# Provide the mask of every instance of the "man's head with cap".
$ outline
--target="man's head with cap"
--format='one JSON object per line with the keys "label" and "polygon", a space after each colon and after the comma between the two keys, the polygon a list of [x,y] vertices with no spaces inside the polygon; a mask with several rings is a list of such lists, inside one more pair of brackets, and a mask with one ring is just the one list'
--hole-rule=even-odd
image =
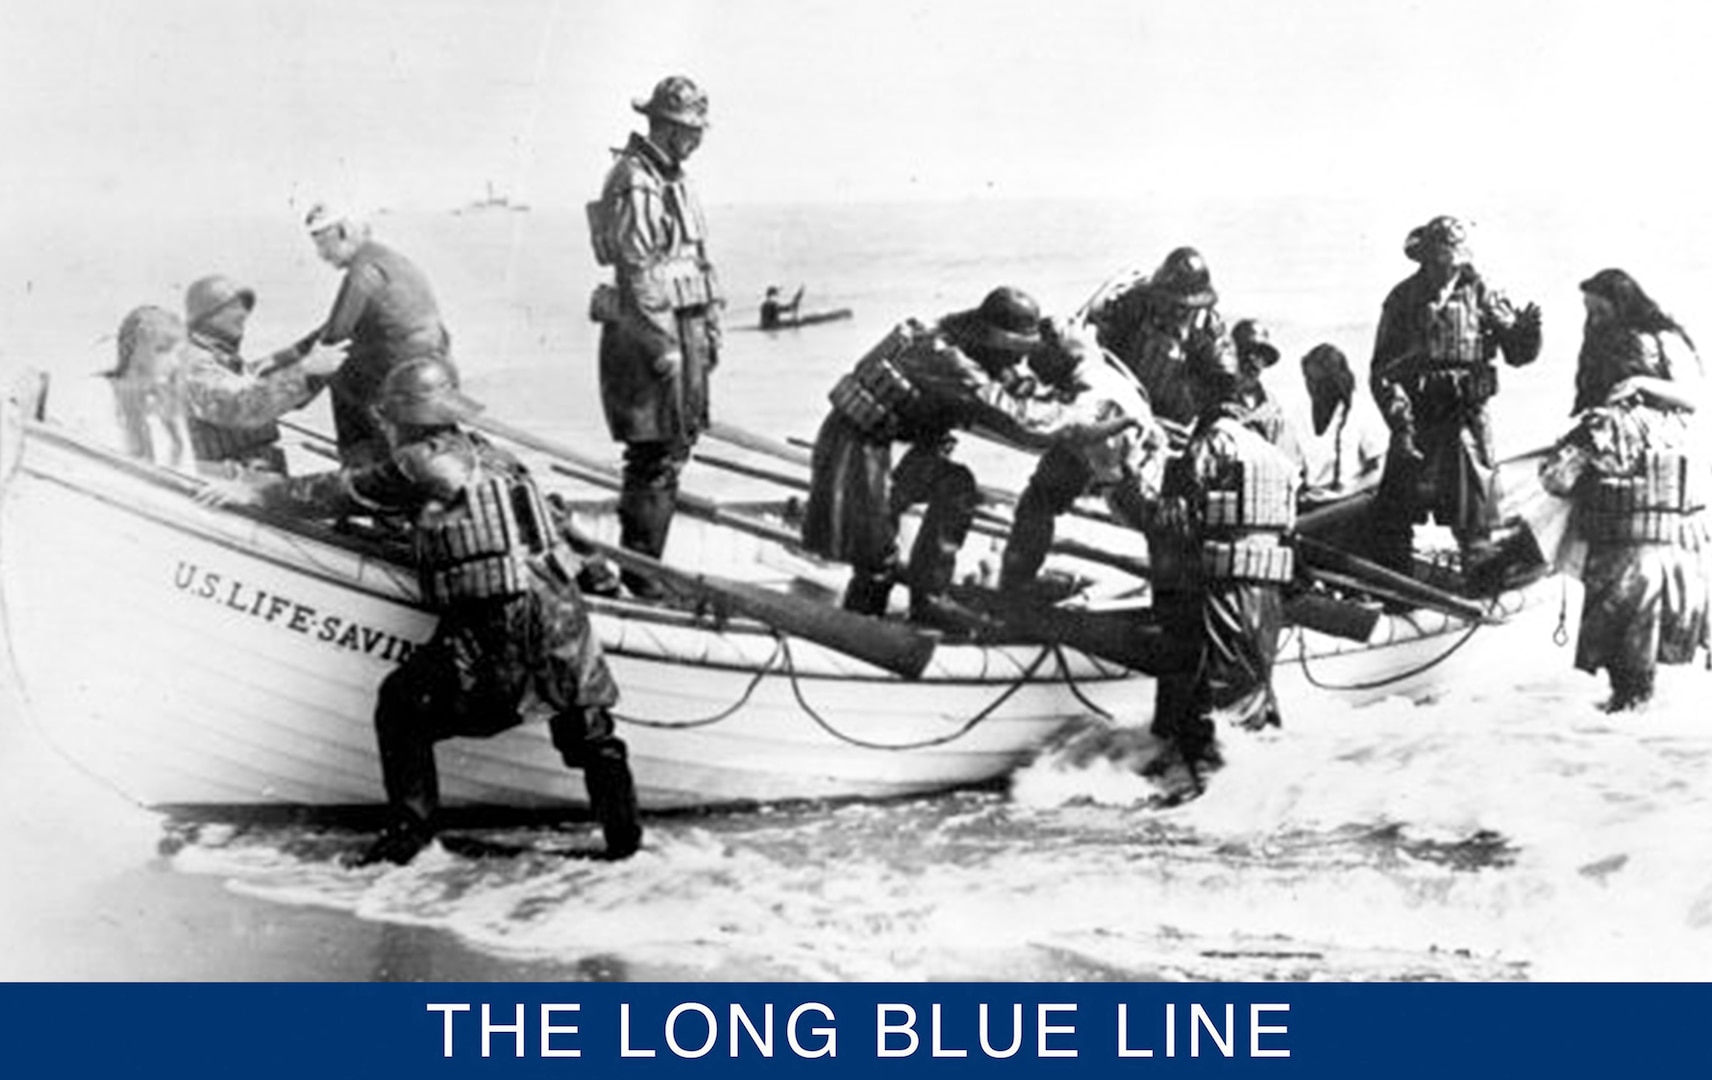
{"label": "man's head with cap", "polygon": [[1440,215],[1410,231],[1405,241],[1404,254],[1412,261],[1424,264],[1440,263],[1453,265],[1467,260],[1467,228],[1459,219],[1448,215]]}
{"label": "man's head with cap", "polygon": [[683,162],[698,148],[710,124],[708,95],[691,79],[681,75],[671,75],[659,81],[647,99],[633,99],[633,108],[650,119],[650,141],[678,163]]}
{"label": "man's head with cap", "polygon": [[241,339],[245,320],[257,301],[254,291],[223,275],[216,274],[197,279],[187,288],[185,298],[185,322],[190,332],[212,332],[235,343]]}
{"label": "man's head with cap", "polygon": [[330,201],[321,201],[313,204],[305,214],[303,222],[305,230],[310,236],[319,256],[331,265],[341,269],[348,265],[357,248],[368,239],[369,231],[365,221],[351,212],[349,208]]}
{"label": "man's head with cap", "polygon": [[392,369],[384,379],[376,401],[375,409],[383,419],[400,426],[423,428],[446,427],[469,419],[482,412],[483,406],[462,392],[456,367],[448,357],[428,356],[405,361]]}
{"label": "man's head with cap", "polygon": [[1012,286],[1000,286],[989,292],[978,307],[946,316],[941,323],[956,345],[978,362],[989,369],[1011,365],[1021,360],[1041,344],[1039,304],[1027,293]]}

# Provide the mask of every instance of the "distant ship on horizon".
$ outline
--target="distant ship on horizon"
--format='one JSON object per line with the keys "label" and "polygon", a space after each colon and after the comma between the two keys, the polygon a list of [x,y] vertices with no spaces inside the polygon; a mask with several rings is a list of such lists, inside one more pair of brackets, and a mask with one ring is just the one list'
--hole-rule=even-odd
{"label": "distant ship on horizon", "polygon": [[486,186],[486,197],[452,210],[453,215],[498,210],[517,212],[526,212],[531,209],[527,203],[513,202],[508,196],[496,193],[492,181],[487,181]]}

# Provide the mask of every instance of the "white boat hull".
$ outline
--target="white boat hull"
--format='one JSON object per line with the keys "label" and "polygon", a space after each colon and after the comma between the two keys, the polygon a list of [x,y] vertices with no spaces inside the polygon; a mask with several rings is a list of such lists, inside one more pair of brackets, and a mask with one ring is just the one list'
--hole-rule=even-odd
{"label": "white boat hull", "polygon": [[[30,424],[6,489],[0,529],[0,579],[8,639],[33,723],[85,770],[143,805],[156,807],[373,806],[384,799],[370,719],[377,685],[410,647],[429,638],[434,617],[417,606],[414,574],[375,548],[316,528],[285,527],[198,505],[181,478],[97,450],[49,425]],[[1101,712],[1135,725],[1151,719],[1152,682],[1065,648],[942,644],[923,679],[907,681],[857,660],[752,623],[715,624],[692,614],[597,600],[593,617],[623,694],[618,711],[644,808],[665,809],[802,800],[897,797],[990,782],[1023,765],[1064,726]],[[1319,682],[1358,698],[1419,691],[1455,668],[1434,661],[1466,632],[1461,624],[1429,614],[1386,621],[1370,646],[1291,632],[1277,674],[1287,712]],[[437,750],[445,804],[550,811],[587,805],[580,776],[561,765],[542,724],[528,724],[491,739],[446,741]],[[708,559],[731,560],[731,534],[708,530]],[[700,524],[684,521],[673,544]]]}

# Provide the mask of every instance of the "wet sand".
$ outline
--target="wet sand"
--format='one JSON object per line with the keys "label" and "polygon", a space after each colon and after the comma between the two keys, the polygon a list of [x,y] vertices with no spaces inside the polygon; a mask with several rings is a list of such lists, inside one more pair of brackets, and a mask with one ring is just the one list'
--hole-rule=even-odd
{"label": "wet sand", "polygon": [[444,931],[374,922],[329,909],[286,905],[245,896],[216,877],[175,873],[159,851],[165,823],[158,816],[130,805],[64,760],[33,726],[8,663],[0,683],[0,981],[476,981],[597,980],[630,977],[620,962],[593,958],[574,965],[510,961],[473,952]]}

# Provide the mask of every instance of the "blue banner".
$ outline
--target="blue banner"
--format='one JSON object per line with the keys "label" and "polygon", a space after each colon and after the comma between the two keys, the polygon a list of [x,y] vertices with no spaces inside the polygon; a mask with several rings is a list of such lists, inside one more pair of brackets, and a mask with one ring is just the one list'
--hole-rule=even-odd
{"label": "blue banner", "polygon": [[946,1077],[1097,1076],[1430,1077],[1434,1080],[1554,1075],[1707,1075],[1712,1063],[1701,1028],[1712,1011],[1712,986],[1575,984],[549,984],[0,984],[0,1073],[21,1078],[161,1073],[177,1080],[408,1076],[463,1077],[871,1076]]}

